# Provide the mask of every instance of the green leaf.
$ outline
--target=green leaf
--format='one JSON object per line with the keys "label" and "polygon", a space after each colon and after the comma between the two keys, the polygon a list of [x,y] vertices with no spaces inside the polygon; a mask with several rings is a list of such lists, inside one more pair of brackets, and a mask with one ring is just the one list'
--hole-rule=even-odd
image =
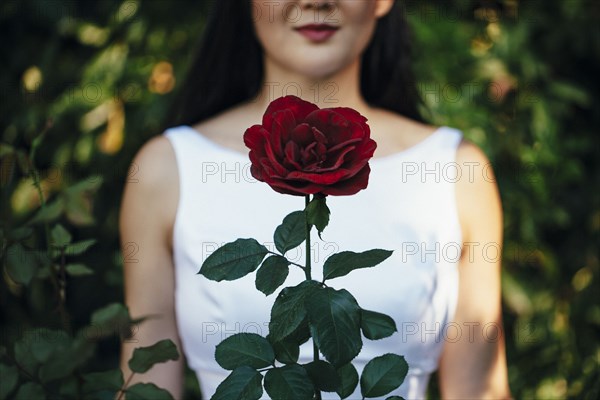
{"label": "green leaf", "polygon": [[0,385],[0,399],[6,399],[15,387],[18,381],[18,371],[17,367],[13,366],[9,366],[4,364],[0,364],[0,375],[2,382]]}
{"label": "green leaf", "polygon": [[260,399],[263,393],[262,384],[262,375],[254,369],[248,366],[241,366],[232,371],[232,372],[217,388],[216,392],[211,398],[211,400],[256,400]]}
{"label": "green leaf", "polygon": [[378,249],[374,249],[359,253],[349,251],[345,251],[331,255],[325,262],[323,266],[323,272],[324,280],[343,276],[356,269],[372,267],[380,263],[392,255],[393,251]]}
{"label": "green leaf", "polygon": [[108,389],[116,391],[120,390],[124,383],[123,375],[121,369],[115,369],[106,371],[84,374],[83,377],[84,381],[83,386],[83,392],[86,393]]}
{"label": "green leaf", "polygon": [[323,289],[313,291],[310,296],[306,298],[306,306],[311,327],[312,336],[320,350],[328,361],[337,367],[346,364],[358,355],[362,347],[362,340],[360,332],[360,308],[353,296],[345,289],[337,290],[328,287]]}
{"label": "green leaf", "polygon": [[39,384],[32,382],[27,382],[19,387],[19,389],[16,394],[15,400],[42,400],[46,398],[43,388]]}
{"label": "green leaf", "polygon": [[172,400],[173,398],[170,392],[164,389],[159,387],[152,383],[137,383],[126,389],[126,396],[127,400],[146,400],[151,399]]}
{"label": "green leaf", "polygon": [[49,278],[51,273],[50,268],[55,268],[53,267],[49,265],[50,266],[45,266],[37,270],[35,274],[34,278],[40,279],[44,279]]}
{"label": "green leaf", "polygon": [[330,211],[326,203],[326,197],[323,197],[315,195],[306,207],[305,212],[307,213],[308,223],[315,226],[318,232],[319,238],[321,238],[321,234],[324,229],[328,225],[330,216]]}
{"label": "green leaf", "polygon": [[128,364],[131,370],[138,373],[143,373],[149,370],[154,364],[166,362],[170,360],[179,360],[179,354],[175,345],[170,339],[164,339],[151,346],[134,349],[133,355]]}
{"label": "green leaf", "polygon": [[291,334],[286,337],[286,340],[291,340],[300,345],[308,341],[312,337],[308,320],[308,316],[306,316],[302,322]]}
{"label": "green leaf", "polygon": [[52,229],[51,233],[52,245],[55,247],[65,247],[71,242],[72,238],[71,234],[60,224],[58,224]]}
{"label": "green leaf", "polygon": [[32,140],[31,144],[31,148],[34,149],[38,149],[41,144],[45,136],[45,131],[40,134],[39,134]]}
{"label": "green leaf", "polygon": [[31,174],[31,163],[29,157],[23,150],[19,149],[16,152],[17,159],[17,163],[19,167],[23,173],[23,175],[27,176]]}
{"label": "green leaf", "polygon": [[22,241],[28,238],[33,234],[33,230],[31,227],[25,226],[24,227],[20,227],[9,232],[8,235],[9,238],[14,241]]}
{"label": "green leaf", "polygon": [[[65,378],[72,374],[75,369],[83,365],[93,356],[96,343],[82,336],[78,336],[73,339],[63,331],[54,331],[56,332],[44,345],[46,348],[51,345],[50,355],[46,361],[41,365],[39,372],[40,379],[44,382],[48,382]],[[36,341],[32,347],[32,352],[38,356],[46,349],[41,347],[40,341]]]}
{"label": "green leaf", "polygon": [[85,240],[69,244],[66,248],[66,254],[70,256],[77,255],[79,255],[83,253],[93,245],[97,242],[96,239],[87,239],[89,240]]}
{"label": "green leaf", "polygon": [[284,364],[290,364],[297,363],[299,355],[299,344],[295,341],[289,338],[281,341],[275,342],[271,341],[271,336],[268,334],[267,339],[271,344],[274,350],[276,360]]}
{"label": "green leaf", "polygon": [[315,392],[314,387],[305,369],[296,363],[278,368],[271,369],[266,372],[264,385],[266,391],[272,400],[312,400]]}
{"label": "green leaf", "polygon": [[126,334],[129,329],[130,323],[130,317],[127,309],[122,303],[111,303],[95,311],[91,317],[91,322],[89,326],[85,328],[87,337],[100,338],[110,336],[114,334]]}
{"label": "green leaf", "polygon": [[97,310],[92,314],[91,319],[91,325],[101,325],[118,323],[129,319],[129,315],[127,309],[123,304],[119,303],[110,303],[102,308]]}
{"label": "green leaf", "polygon": [[72,264],[67,264],[65,267],[66,272],[71,276],[82,276],[94,274],[94,271],[85,265],[80,263],[76,263]]}
{"label": "green leaf", "polygon": [[8,144],[4,143],[0,143],[0,158],[6,156],[15,152],[15,148],[12,146]]}
{"label": "green leaf", "polygon": [[385,314],[367,310],[361,308],[361,328],[365,337],[372,340],[376,340],[391,336],[397,329],[395,322],[391,317]]}
{"label": "green leaf", "polygon": [[41,328],[26,332],[22,338],[15,343],[14,349],[15,359],[22,369],[32,376],[38,375],[42,382],[48,382],[66,377],[93,355],[95,343],[89,340],[80,337],[72,339],[65,331]]}
{"label": "green leaf", "polygon": [[42,253],[36,250],[27,249],[20,243],[15,243],[7,249],[6,262],[6,270],[10,278],[14,280],[15,282],[28,285],[36,274],[41,265],[42,264],[47,262],[47,257]]}
{"label": "green leaf", "polygon": [[52,357],[54,353],[61,353],[67,351],[71,344],[71,339],[65,331],[59,330],[55,330],[44,328],[40,328],[35,331],[36,335],[28,343],[34,358],[40,363],[47,363]]}
{"label": "green leaf", "polygon": [[65,212],[66,216],[71,223],[78,226],[84,226],[93,224],[95,221],[92,212],[90,203],[87,195],[83,194],[72,194],[70,195],[65,195]]}
{"label": "green leaf", "polygon": [[274,242],[277,250],[284,254],[288,251],[300,245],[306,238],[306,215],[304,211],[295,211],[286,216],[283,220],[282,224],[277,227],[274,234]]}
{"label": "green leaf", "polygon": [[41,207],[31,219],[27,223],[27,225],[39,223],[44,223],[52,221],[56,219],[63,213],[64,209],[64,200],[61,198],[57,198],[56,200]]}
{"label": "green leaf", "polygon": [[70,399],[74,398],[78,398],[78,379],[73,375],[72,375],[60,381],[59,393],[62,397],[60,398],[68,398]]}
{"label": "green leaf", "polygon": [[78,368],[85,364],[92,358],[95,353],[96,341],[91,340],[83,335],[77,335],[72,341],[70,348],[70,355],[71,361]]}
{"label": "green leaf", "polygon": [[360,379],[361,391],[363,396],[369,398],[383,396],[389,393],[400,386],[403,382],[408,372],[408,365],[403,356],[388,353],[373,359],[366,364]]}
{"label": "green leaf", "polygon": [[304,365],[302,366],[305,368],[315,387],[319,390],[327,392],[334,392],[339,389],[341,382],[339,374],[333,365],[323,360],[317,360]]}
{"label": "green leaf", "polygon": [[69,186],[66,191],[69,195],[78,194],[82,194],[88,192],[94,192],[98,190],[102,184],[104,178],[100,175],[93,175],[83,179],[76,183]]}
{"label": "green leaf", "polygon": [[336,392],[341,397],[339,398],[344,399],[351,395],[355,390],[359,382],[359,377],[358,373],[355,368],[351,363],[349,363],[337,369],[341,382],[339,388]]}
{"label": "green leaf", "polygon": [[390,396],[385,399],[386,400],[406,400],[403,397],[394,395],[395,396]]}
{"label": "green leaf", "polygon": [[20,339],[15,342],[14,347],[14,355],[16,363],[25,371],[30,375],[36,375],[39,362],[31,350],[32,343],[38,340],[39,331],[31,330],[25,333]]}
{"label": "green leaf", "polygon": [[255,282],[256,288],[267,296],[271,294],[286,281],[289,271],[289,262],[284,256],[274,255],[265,259],[261,266],[257,272]]}
{"label": "green leaf", "polygon": [[560,98],[567,101],[575,103],[582,107],[588,106],[590,102],[590,98],[587,91],[576,85],[572,83],[563,81],[563,82],[556,80],[551,80],[549,86],[549,91],[552,95]]}
{"label": "green leaf", "polygon": [[312,280],[310,281],[305,281],[294,287],[287,287],[282,290],[277,297],[273,305],[271,312],[271,319],[269,323],[269,333],[273,341],[281,341],[296,331],[305,321],[307,317],[306,309],[304,305],[304,298],[316,288],[320,285],[317,281]]}
{"label": "green leaf", "polygon": [[272,365],[275,360],[275,356],[273,348],[266,338],[254,333],[239,333],[225,339],[216,346],[215,357],[218,364],[223,368],[227,370],[233,370],[238,367],[245,365],[258,369]]}
{"label": "green leaf", "polygon": [[201,267],[199,273],[211,280],[217,281],[238,279],[257,269],[264,257],[268,252],[267,248],[259,243],[254,239],[238,239],[235,241],[224,245],[208,256]]}

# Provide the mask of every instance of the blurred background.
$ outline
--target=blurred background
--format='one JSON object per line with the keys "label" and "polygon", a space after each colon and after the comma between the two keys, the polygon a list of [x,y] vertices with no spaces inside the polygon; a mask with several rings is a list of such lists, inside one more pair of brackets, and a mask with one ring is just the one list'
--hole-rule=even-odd
{"label": "blurred background", "polygon": [[[414,36],[414,66],[430,123],[461,128],[466,137],[482,147],[492,162],[498,180],[504,208],[503,295],[510,384],[515,399],[597,399],[600,395],[600,198],[598,189],[600,181],[600,3],[595,0],[441,0],[403,1]],[[135,170],[127,171],[135,152],[151,137],[158,134],[200,38],[212,1],[114,0],[83,2],[68,0],[4,0],[0,6],[0,122],[2,278],[0,283],[1,369],[8,374],[14,344],[29,330],[42,327],[79,329],[89,324],[95,312],[109,304],[122,303],[122,261],[117,226],[122,190],[127,179],[135,179]],[[88,243],[87,251],[70,254],[64,279],[54,280],[48,273],[48,265],[32,250],[44,247],[48,239],[62,236],[56,224],[68,230],[71,242]],[[103,335],[75,370],[84,372],[114,369],[118,365],[119,333]],[[64,283],[64,307],[69,319],[56,312],[55,283]],[[197,397],[197,381],[188,369],[186,387],[187,398]],[[5,382],[2,397],[12,397],[16,389]],[[439,397],[435,378],[430,390],[430,399]],[[21,385],[29,379],[24,373],[15,378]],[[40,211],[41,197],[47,205]]]}

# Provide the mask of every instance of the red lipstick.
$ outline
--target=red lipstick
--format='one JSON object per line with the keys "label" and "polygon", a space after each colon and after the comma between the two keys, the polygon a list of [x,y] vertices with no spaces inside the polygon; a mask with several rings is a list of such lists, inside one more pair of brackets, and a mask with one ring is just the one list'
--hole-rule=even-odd
{"label": "red lipstick", "polygon": [[326,40],[330,37],[337,31],[338,27],[326,24],[307,24],[293,29],[309,39],[314,42],[322,42]]}

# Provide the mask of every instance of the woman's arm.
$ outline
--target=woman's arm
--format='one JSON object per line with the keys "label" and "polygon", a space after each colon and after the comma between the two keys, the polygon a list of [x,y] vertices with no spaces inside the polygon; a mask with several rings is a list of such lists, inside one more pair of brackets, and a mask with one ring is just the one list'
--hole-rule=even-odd
{"label": "woman's arm", "polygon": [[121,358],[121,367],[126,381],[131,374],[126,362],[130,359],[134,348],[148,346],[164,339],[171,339],[176,345],[180,354],[179,360],[155,365],[145,374],[135,374],[129,385],[138,382],[150,382],[169,391],[177,399],[182,398],[184,361],[177,329],[174,310],[174,268],[171,252],[171,233],[178,202],[178,174],[174,152],[166,137],[160,135],[146,143],[135,157],[124,192],[119,221],[124,264],[125,303],[128,307],[131,317],[135,319],[147,315],[157,316],[141,323],[137,326],[131,339],[122,343]]}
{"label": "woman's arm", "polygon": [[459,292],[457,309],[454,321],[460,328],[461,336],[454,341],[446,341],[440,363],[440,386],[442,397],[446,399],[511,399],[508,383],[505,349],[505,333],[502,322],[500,273],[503,223],[501,202],[490,162],[482,151],[475,145],[464,140],[459,147],[457,155],[457,162],[461,168],[462,175],[456,187],[456,195],[463,236],[464,247],[459,264]]}

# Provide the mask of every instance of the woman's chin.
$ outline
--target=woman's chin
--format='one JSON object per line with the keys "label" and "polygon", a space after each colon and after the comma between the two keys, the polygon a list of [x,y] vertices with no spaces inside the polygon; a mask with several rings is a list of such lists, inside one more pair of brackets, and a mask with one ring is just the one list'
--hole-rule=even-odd
{"label": "woman's chin", "polygon": [[297,61],[299,63],[292,64],[294,71],[301,75],[314,80],[323,80],[334,76],[338,71],[344,67],[343,63],[332,60],[330,56],[321,60],[313,58],[309,60],[305,59]]}

